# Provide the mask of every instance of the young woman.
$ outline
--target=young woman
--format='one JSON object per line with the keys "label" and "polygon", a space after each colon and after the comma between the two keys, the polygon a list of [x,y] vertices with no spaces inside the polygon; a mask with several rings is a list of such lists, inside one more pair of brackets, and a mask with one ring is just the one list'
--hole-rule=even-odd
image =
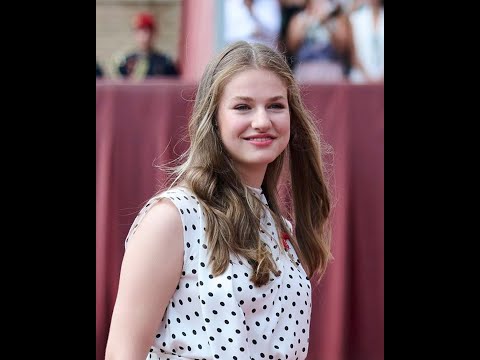
{"label": "young woman", "polygon": [[[284,57],[265,45],[236,42],[225,49],[208,65],[200,81],[189,126],[190,145],[170,187],[153,197],[142,209],[134,222],[128,235],[116,302],[113,313],[105,359],[257,359],[306,359],[308,348],[312,291],[309,277],[321,279],[330,257],[328,226],[330,203],[321,157],[321,145],[316,126],[302,102],[298,86]],[[284,173],[289,174],[294,226],[281,214],[281,206],[277,189]]]}

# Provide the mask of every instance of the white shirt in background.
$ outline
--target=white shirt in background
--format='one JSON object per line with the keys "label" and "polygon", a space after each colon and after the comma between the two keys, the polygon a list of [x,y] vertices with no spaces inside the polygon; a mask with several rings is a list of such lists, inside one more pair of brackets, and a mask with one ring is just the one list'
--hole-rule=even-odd
{"label": "white shirt in background", "polygon": [[245,40],[251,42],[259,42],[275,48],[277,45],[281,22],[281,12],[279,4],[277,0],[254,0],[252,8],[254,17],[249,11],[247,7],[244,3],[244,0],[225,0],[224,11],[224,42],[229,43],[239,40]]}
{"label": "white shirt in background", "polygon": [[[366,71],[371,78],[375,80],[381,79],[384,74],[384,8],[380,11],[377,28],[374,28],[372,7],[365,5],[350,14],[350,19],[352,26],[353,35],[357,56],[359,60],[363,65]],[[350,76],[351,80],[358,83],[367,81],[358,69],[352,69]]]}

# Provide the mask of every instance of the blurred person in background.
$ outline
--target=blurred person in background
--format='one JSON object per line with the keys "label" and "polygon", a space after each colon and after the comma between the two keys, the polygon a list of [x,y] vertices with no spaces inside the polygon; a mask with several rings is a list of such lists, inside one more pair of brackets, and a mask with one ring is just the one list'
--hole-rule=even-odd
{"label": "blurred person in background", "polygon": [[96,78],[102,78],[104,74],[103,70],[99,63],[98,62],[97,60],[96,65]]}
{"label": "blurred person in background", "polygon": [[352,28],[356,59],[355,65],[350,74],[351,81],[355,83],[374,82],[384,82],[384,0],[364,0],[359,3],[359,7],[349,15]]}
{"label": "blurred person in background", "polygon": [[137,48],[132,52],[127,54],[120,62],[117,68],[119,75],[125,78],[140,79],[156,76],[175,76],[179,74],[176,66],[169,56],[154,48],[154,39],[157,34],[157,25],[154,17],[151,13],[145,12],[140,12],[134,17],[133,28]]}
{"label": "blurred person in background", "polygon": [[286,42],[288,49],[296,57],[296,63],[294,70],[296,78],[301,82],[337,82],[347,80],[353,59],[353,42],[351,25],[347,16],[340,3],[328,0],[307,0],[305,9],[293,16],[287,29]]}
{"label": "blurred person in background", "polygon": [[279,38],[279,49],[286,54],[286,58],[292,70],[295,65],[295,56],[288,49],[286,42],[286,37],[287,31],[291,18],[297,13],[305,9],[306,0],[279,0],[281,9],[281,24]]}
{"label": "blurred person in background", "polygon": [[280,6],[278,0],[226,0],[224,7],[224,39],[227,44],[241,40],[252,42],[262,43],[275,49],[278,44],[278,39],[281,23],[281,17]]}

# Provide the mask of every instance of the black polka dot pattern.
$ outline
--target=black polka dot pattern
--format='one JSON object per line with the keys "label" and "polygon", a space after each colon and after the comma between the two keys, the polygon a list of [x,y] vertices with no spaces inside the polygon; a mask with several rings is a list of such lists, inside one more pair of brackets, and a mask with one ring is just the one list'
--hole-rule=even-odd
{"label": "black polka dot pattern", "polygon": [[[249,280],[252,269],[246,260],[232,254],[229,267],[223,274],[214,278],[208,265],[208,245],[206,241],[202,212],[196,197],[186,189],[177,187],[152,198],[139,213],[133,224],[127,237],[127,241],[153,203],[163,197],[171,200],[179,210],[184,229],[184,264],[181,278],[154,338],[154,342],[146,359],[173,359],[294,359],[303,360],[307,357],[311,307],[311,289],[310,282],[301,265],[294,266],[279,244],[277,232],[272,215],[266,210],[261,220],[261,239],[270,249],[282,274],[277,278],[272,274],[271,280],[264,286],[257,288]],[[253,195],[261,199],[264,204],[268,206],[265,198],[260,189],[251,188]],[[299,265],[298,259],[291,244],[289,250]]]}

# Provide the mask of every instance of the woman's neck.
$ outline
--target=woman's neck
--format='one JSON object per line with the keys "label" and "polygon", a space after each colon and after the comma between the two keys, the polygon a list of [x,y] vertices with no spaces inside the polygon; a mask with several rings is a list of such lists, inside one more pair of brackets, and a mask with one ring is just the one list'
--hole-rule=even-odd
{"label": "woman's neck", "polygon": [[242,173],[241,175],[242,183],[245,185],[256,189],[260,189],[263,182],[264,176],[265,175],[259,176],[254,176],[252,175],[248,176],[244,176]]}

